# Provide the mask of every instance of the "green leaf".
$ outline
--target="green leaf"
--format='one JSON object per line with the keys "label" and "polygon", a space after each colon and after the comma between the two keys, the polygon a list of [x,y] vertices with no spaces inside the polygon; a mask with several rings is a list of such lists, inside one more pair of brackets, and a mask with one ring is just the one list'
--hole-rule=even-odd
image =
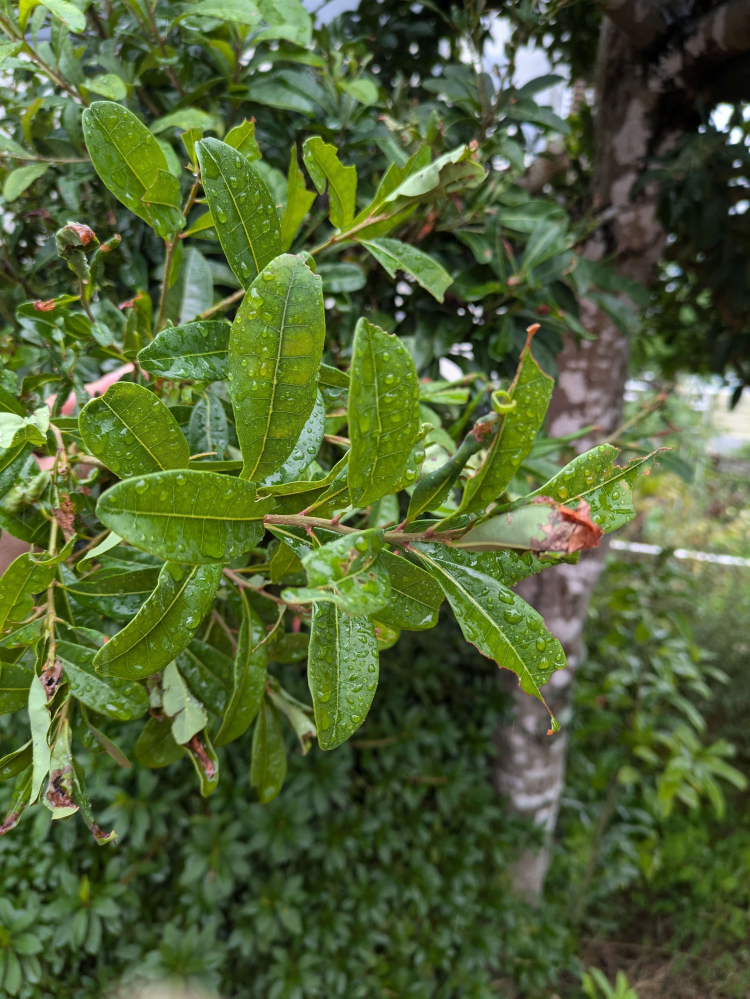
{"label": "green leaf", "polygon": [[142,368],[154,376],[178,380],[187,379],[210,382],[226,379],[228,373],[227,354],[229,342],[230,325],[223,321],[206,321],[194,322],[163,330],[145,347],[138,353],[137,360]]}
{"label": "green leaf", "polygon": [[17,776],[11,800],[4,820],[0,826],[0,835],[5,834],[15,828],[25,807],[29,804],[31,787],[33,779],[33,771],[31,765]]}
{"label": "green leaf", "polygon": [[291,454],[280,468],[273,472],[264,479],[261,486],[269,486],[298,480],[301,474],[315,458],[323,442],[326,424],[325,404],[319,390],[316,396],[314,408],[303,428],[299,438]]}
{"label": "green leaf", "polygon": [[274,499],[269,497],[256,501],[254,483],[213,472],[174,470],[122,481],[106,491],[97,504],[97,517],[133,545],[168,561],[178,561],[193,565],[226,564],[256,545],[263,536],[262,518],[274,508]]}
{"label": "green leaf", "polygon": [[63,568],[63,589],[69,594],[82,606],[114,619],[128,621],[136,614],[146,598],[151,594],[158,582],[159,569],[155,567],[135,566],[129,568],[118,566],[106,565],[80,580],[70,571]]}
{"label": "green leaf", "polygon": [[190,757],[199,779],[202,797],[207,797],[214,791],[218,784],[219,778],[219,762],[206,730],[201,733],[196,733],[186,745],[181,746],[182,751]]}
{"label": "green leaf", "polygon": [[245,465],[242,477],[261,482],[289,458],[314,407],[317,395],[316,377],[325,340],[325,319],[321,279],[310,270],[302,257],[284,254],[272,262],[253,282],[240,307],[231,329],[229,345],[229,382],[236,422],[237,435]]}
{"label": "green leaf", "polygon": [[182,292],[180,304],[179,321],[181,325],[189,322],[211,307],[213,303],[213,282],[211,270],[205,257],[195,247],[190,247],[185,253],[182,269]]}
{"label": "green leaf", "polygon": [[294,482],[259,488],[259,495],[263,496],[268,495],[273,496],[276,502],[275,513],[287,514],[299,512],[312,504],[327,505],[327,497],[333,490],[338,492],[342,489],[346,491],[347,497],[344,507],[348,504],[348,487],[346,481],[346,475],[348,463],[348,451],[344,456],[329,472],[324,479],[309,481]]}
{"label": "green leaf", "polygon": [[456,546],[473,551],[495,551],[505,548],[543,552],[554,552],[571,553],[599,545],[602,530],[589,519],[587,504],[576,512],[549,499],[548,502],[532,503],[484,521],[455,542]]}
{"label": "green leaf", "polygon": [[76,570],[80,573],[88,572],[91,566],[92,562],[97,560],[100,556],[120,544],[122,540],[119,535],[109,531],[109,534],[97,545],[86,553],[84,557],[79,560],[76,565]]}
{"label": "green leaf", "polygon": [[101,747],[118,765],[124,769],[130,769],[132,765],[127,757],[121,749],[110,739],[106,735],[93,725],[86,712],[85,706],[79,701],[78,708],[83,717],[85,725],[88,730]]}
{"label": "green leaf", "polygon": [[179,201],[179,182],[169,173],[167,160],[156,139],[135,115],[119,104],[107,101],[99,101],[85,109],[82,116],[82,124],[86,145],[94,167],[107,188],[132,212],[153,227],[160,236],[169,238],[184,227],[185,220],[179,208],[174,207]]}
{"label": "green leaf", "polygon": [[[511,590],[499,581],[468,564],[459,564],[445,545],[418,543],[414,547],[424,563],[439,581],[467,641],[475,645],[481,653],[517,675],[522,689],[545,703],[540,690],[556,670],[565,667],[565,656],[561,645],[545,628],[542,617]],[[553,730],[560,728],[551,716]]]}
{"label": "green leaf", "polygon": [[309,46],[312,40],[312,19],[299,0],[259,0],[258,5],[265,21],[271,27],[259,33],[255,42],[270,39],[285,39],[297,45],[304,47]]}
{"label": "green leaf", "polygon": [[262,622],[251,607],[244,590],[240,593],[242,604],[242,620],[238,637],[237,650],[234,663],[232,692],[219,730],[215,739],[216,746],[224,745],[240,737],[248,728],[257,714],[263,698],[267,675],[267,647],[262,643],[265,637],[265,629]]}
{"label": "green leaf", "polygon": [[200,216],[182,235],[182,239],[194,236],[209,240],[217,240],[218,236],[215,231],[214,221],[209,210]]}
{"label": "green leaf", "polygon": [[0,780],[8,780],[16,776],[32,764],[33,758],[33,749],[31,739],[26,744],[0,759]]}
{"label": "green leaf", "polygon": [[502,418],[500,425],[489,446],[484,461],[474,476],[467,481],[458,513],[469,513],[483,509],[490,503],[498,500],[514,476],[529,451],[546,415],[555,381],[541,370],[531,352],[529,338],[521,356],[515,377],[509,391],[510,399],[517,405]]}
{"label": "green leaf", "polygon": [[[0,134],[0,150],[20,159],[26,159],[29,155],[29,151],[14,140],[6,135]],[[14,47],[17,46],[20,50],[20,43],[14,43]],[[1,46],[8,43],[0,43]]]}
{"label": "green leaf", "polygon": [[357,506],[364,506],[400,488],[410,454],[419,436],[420,426],[417,373],[410,355],[398,339],[361,317],[355,327],[349,403],[349,433],[351,441],[348,477],[352,503]]}
{"label": "green leaf", "polygon": [[207,725],[207,715],[204,707],[192,694],[174,662],[169,662],[164,671],[162,683],[162,704],[165,712],[172,720],[172,734],[178,744],[183,745]]}
{"label": "green leaf", "polygon": [[32,164],[14,169],[6,176],[3,186],[3,197],[6,202],[12,202],[27,190],[33,182],[45,174],[50,167],[50,163],[32,163]]}
{"label": "green leaf", "polygon": [[403,556],[390,553],[386,550],[379,555],[379,560],[387,570],[391,581],[391,600],[387,606],[377,612],[378,620],[398,629],[418,631],[429,629],[437,624],[439,610],[444,598],[442,590],[431,574],[416,566]]}
{"label": "green leaf", "polygon": [[156,590],[145,602],[134,619],[95,654],[94,665],[97,671],[105,676],[121,677],[130,680],[142,679],[160,671],[187,647],[212,603],[221,578],[221,566],[190,566],[168,563],[162,568]]}
{"label": "green leaf", "polygon": [[121,77],[112,73],[107,74],[100,74],[92,78],[87,78],[85,82],[85,86],[88,90],[112,101],[124,101],[127,97],[127,88]]}
{"label": "green leaf", "polygon": [[229,429],[226,414],[220,399],[211,392],[205,392],[197,401],[192,411],[188,433],[188,439],[190,450],[193,454],[204,454],[208,452],[215,452],[217,461],[223,459],[229,440]]}
{"label": "green leaf", "polygon": [[150,716],[136,743],[135,750],[136,759],[143,765],[152,768],[160,768],[171,764],[183,758],[183,748],[176,743],[173,737],[171,721],[167,718],[159,719]]}
{"label": "green leaf", "polygon": [[62,662],[65,677],[70,684],[71,693],[88,707],[97,712],[113,719],[124,721],[139,717],[147,711],[149,706],[148,694],[140,684],[114,677],[104,677],[96,672],[93,663],[96,654],[96,650],[62,641],[57,642],[57,654]]}
{"label": "green leaf", "polygon": [[366,275],[362,267],[357,264],[344,262],[335,262],[331,263],[322,263],[317,266],[317,273],[322,277],[324,294],[346,294],[359,290],[365,286],[367,281]]}
{"label": "green leaf", "polygon": [[33,772],[30,794],[30,802],[35,802],[38,798],[42,783],[49,770],[50,760],[50,751],[47,740],[51,720],[47,705],[47,694],[44,686],[38,676],[33,673],[28,691],[28,710],[33,750]]}
{"label": "green leaf", "polygon": [[87,25],[85,14],[76,6],[66,0],[39,0],[39,2],[56,16],[69,30],[77,33],[81,33],[85,32]]}
{"label": "green leaf", "polygon": [[288,719],[299,740],[302,755],[306,755],[309,749],[311,738],[315,738],[318,732],[310,716],[312,708],[299,701],[290,694],[275,680],[271,680],[267,687],[267,695],[276,706]]}
{"label": "green leaf", "polygon": [[183,107],[153,122],[150,127],[150,132],[154,135],[161,134],[169,129],[178,128],[182,130],[198,129],[205,130],[217,130],[218,119],[213,115],[194,107]]}
{"label": "green leaf", "polygon": [[300,561],[296,555],[286,543],[281,541],[271,557],[269,563],[269,567],[270,579],[273,584],[278,584],[287,576],[303,571],[303,567]]}
{"label": "green leaf", "polygon": [[29,551],[17,557],[0,577],[0,631],[6,626],[6,622],[14,622],[21,621],[33,611],[33,594],[40,593],[48,587],[55,575],[58,558],[38,562]]}
{"label": "green leaf", "polygon": [[172,413],[156,395],[143,386],[132,383],[118,382],[109,387],[103,396],[90,400],[79,415],[80,432],[87,451],[102,462],[122,479],[167,469],[186,468],[189,460],[189,447]]}
{"label": "green leaf", "polygon": [[28,442],[37,447],[43,447],[46,443],[46,435],[49,425],[49,409],[44,405],[38,409],[30,416],[22,416],[9,412],[0,412],[0,448],[7,449],[14,448]]}
{"label": "green leaf", "polygon": [[286,205],[281,222],[281,250],[286,251],[290,248],[297,234],[301,224],[315,200],[316,194],[306,189],[304,176],[298,165],[296,145],[292,147],[288,177],[286,199]]}
{"label": "green leaf", "polygon": [[312,698],[320,748],[326,750],[333,749],[348,739],[362,724],[370,708],[378,682],[378,661],[377,641],[372,621],[366,617],[351,617],[333,603],[314,604],[308,660],[308,681]]}
{"label": "green leaf", "polygon": [[34,675],[32,671],[21,666],[3,663],[0,666],[0,715],[13,713],[22,709],[27,706],[29,698],[29,689]]}
{"label": "green leaf", "polygon": [[248,0],[201,0],[196,4],[190,4],[179,18],[199,16],[215,18],[223,21],[245,25],[254,28],[261,22],[262,16],[256,4]]}
{"label": "green leaf", "polygon": [[398,269],[414,277],[421,286],[442,303],[445,291],[453,279],[440,264],[427,254],[415,247],[390,238],[381,238],[362,242],[385,269],[391,277],[395,278]]}
{"label": "green leaf", "polygon": [[550,222],[545,221],[538,224],[530,235],[522,260],[521,273],[528,275],[536,266],[559,253],[567,247],[566,235],[567,231],[567,225],[566,221]]}
{"label": "green leaf", "polygon": [[224,141],[233,148],[237,149],[251,163],[261,159],[262,155],[255,136],[255,121],[245,119],[241,124],[234,127],[227,134]]}
{"label": "green leaf", "polygon": [[262,269],[281,252],[281,232],[275,203],[266,185],[257,171],[241,153],[217,139],[210,138],[199,141],[196,146],[204,188],[216,230],[226,257],[233,271],[244,287],[248,288]]}
{"label": "green leaf", "polygon": [[360,616],[378,612],[389,603],[391,595],[391,585],[388,572],[377,558],[382,547],[383,531],[376,528],[342,535],[305,555],[302,560],[308,579],[308,587],[282,590],[282,599],[292,603],[302,603],[328,601],[335,603],[349,614]]}
{"label": "green leaf", "polygon": [[410,174],[382,200],[385,205],[395,203],[397,208],[406,201],[421,201],[432,200],[463,189],[476,187],[484,180],[485,172],[481,165],[473,161],[470,146],[462,145],[438,158],[433,162]]}
{"label": "green leaf", "polygon": [[625,467],[613,464],[621,450],[610,444],[603,444],[596,447],[576,457],[550,480],[530,495],[523,498],[524,506],[536,497],[547,496],[575,510],[585,501],[590,509],[591,519],[606,533],[619,529],[635,517],[632,495],[633,484],[639,475],[647,472],[657,459],[658,451],[644,457],[632,459]]}
{"label": "green leaf", "polygon": [[189,646],[176,660],[180,673],[185,679],[192,694],[214,714],[223,715],[232,691],[232,682],[233,662],[228,656],[204,642],[194,639]]}
{"label": "green leaf", "polygon": [[411,496],[407,513],[406,521],[411,522],[424,512],[437,510],[446,498],[452,486],[456,483],[461,472],[471,456],[481,450],[485,443],[481,433],[472,431],[467,435],[455,454],[436,470],[420,478]]}
{"label": "green leaf", "polygon": [[341,81],[338,86],[344,91],[360,103],[366,106],[372,106],[378,102],[379,92],[377,85],[372,81],[368,79],[361,78],[353,81]]}
{"label": "green leaf", "polygon": [[303,146],[303,161],[319,193],[324,194],[328,183],[330,204],[330,218],[333,225],[340,230],[347,228],[353,221],[356,207],[357,171],[355,166],[344,167],[338,159],[338,153],[335,147],[326,143],[318,135],[307,139]]}
{"label": "green leaf", "polygon": [[286,752],[278,708],[264,696],[260,707],[253,735],[250,774],[250,783],[257,791],[260,802],[264,804],[272,800],[280,791],[286,776],[287,768]]}

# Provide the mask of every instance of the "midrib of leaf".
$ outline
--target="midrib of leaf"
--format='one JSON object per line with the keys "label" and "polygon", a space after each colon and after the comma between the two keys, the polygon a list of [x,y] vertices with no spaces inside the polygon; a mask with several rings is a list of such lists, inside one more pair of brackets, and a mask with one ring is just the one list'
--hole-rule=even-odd
{"label": "midrib of leaf", "polygon": [[[592,493],[602,489],[622,478],[629,471],[633,471],[648,458],[644,458],[637,462],[630,463],[626,466],[612,466],[618,469],[619,474],[616,474],[597,484],[593,484],[589,487],[576,494],[572,499],[582,498]],[[529,496],[523,499],[528,500]]]}
{"label": "midrib of leaf", "polygon": [[296,262],[292,273],[284,302],[280,326],[278,331],[279,340],[276,360],[275,362],[271,398],[267,418],[266,428],[262,441],[262,446],[252,470],[249,474],[251,482],[261,460],[268,437],[271,421],[273,415],[281,356],[283,350],[285,322],[288,304],[294,282],[298,264]]}
{"label": "midrib of leaf", "polygon": [[260,271],[256,254],[254,249],[252,240],[245,224],[244,218],[232,189],[223,171],[221,163],[213,155],[209,149],[209,153],[217,166],[226,190],[229,194],[239,218],[249,246],[254,261],[256,272]]}
{"label": "midrib of leaf", "polygon": [[420,551],[420,557],[431,563],[435,567],[454,584],[492,627],[501,636],[502,640],[512,652],[515,659],[519,664],[522,671],[529,679],[540,699],[546,705],[537,682],[524,662],[519,656],[514,646],[497,624],[486,612],[471,594],[437,562]]}
{"label": "midrib of leaf", "polygon": [[195,565],[188,574],[183,585],[176,593],[173,599],[166,608],[160,617],[152,626],[149,630],[143,633],[136,641],[107,664],[109,665],[128,653],[139,642],[148,638],[163,621],[164,619],[172,609],[177,601],[182,595],[187,586],[197,571],[199,567]]}
{"label": "midrib of leaf", "polygon": [[333,725],[334,737],[336,732],[340,715],[341,695],[341,648],[340,625],[340,616],[341,612],[338,607],[334,603],[333,608],[335,623],[335,631],[336,641],[335,645],[336,657],[336,707]]}
{"label": "midrib of leaf", "polygon": [[[97,116],[97,121],[103,131],[105,131],[110,140],[122,157],[135,180],[145,193],[147,189],[140,179],[137,173],[131,164],[127,154],[114,138],[114,133],[108,130],[105,124]],[[143,138],[131,149],[131,153],[138,149],[147,140]]]}
{"label": "midrib of leaf", "polygon": [[138,442],[148,453],[163,471],[168,470],[151,450],[148,446],[141,438],[133,427],[126,422],[126,420],[111,407],[104,396],[100,396],[101,400],[110,411],[115,418],[120,422],[131,432]]}
{"label": "midrib of leaf", "polygon": [[[380,400],[378,371],[375,346],[371,337],[369,342],[371,352],[374,374],[374,389],[375,403],[378,431],[378,442],[382,437],[382,423],[380,409]],[[375,475],[379,461],[379,455],[372,466],[369,481],[371,486],[375,486]]]}

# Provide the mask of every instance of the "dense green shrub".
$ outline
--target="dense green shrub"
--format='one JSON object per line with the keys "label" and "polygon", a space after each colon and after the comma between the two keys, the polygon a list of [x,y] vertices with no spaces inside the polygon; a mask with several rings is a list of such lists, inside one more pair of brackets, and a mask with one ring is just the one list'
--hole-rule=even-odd
{"label": "dense green shrub", "polygon": [[[355,997],[378,999],[384,995],[488,998],[497,994],[493,981],[515,982],[524,996],[546,993],[558,970],[571,962],[566,930],[552,907],[538,914],[512,895],[506,871],[521,841],[529,842],[529,830],[513,821],[492,789],[493,731],[504,706],[493,663],[467,650],[455,625],[446,624],[406,642],[401,651],[384,653],[381,695],[354,743],[331,755],[313,748],[305,760],[290,749],[290,777],[286,792],[265,808],[250,802],[247,773],[251,741],[245,736],[233,756],[223,755],[224,777],[215,795],[203,802],[190,790],[188,761],[154,772],[121,772],[104,756],[92,760],[92,795],[110,802],[102,821],[115,823],[122,835],[117,847],[96,848],[81,823],[50,823],[48,810],[37,806],[25,815],[15,836],[0,840],[0,877],[8,904],[33,916],[34,932],[43,944],[20,996],[98,997],[122,975],[188,975],[216,984],[226,996]],[[294,693],[304,693],[304,677],[298,666],[288,666],[281,679]],[[4,719],[3,745],[18,726]]]}

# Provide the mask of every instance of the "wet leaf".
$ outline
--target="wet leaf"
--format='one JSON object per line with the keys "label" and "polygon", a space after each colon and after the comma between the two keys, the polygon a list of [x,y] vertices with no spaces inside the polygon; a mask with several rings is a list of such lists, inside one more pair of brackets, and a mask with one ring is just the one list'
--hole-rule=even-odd
{"label": "wet leaf", "polygon": [[418,248],[391,238],[380,238],[362,242],[392,278],[396,277],[397,270],[401,270],[415,278],[418,284],[440,302],[444,301],[444,293],[453,280],[446,270],[433,258]]}
{"label": "wet leaf", "polygon": [[117,720],[125,721],[142,716],[149,709],[148,693],[140,684],[114,677],[104,677],[93,668],[96,650],[59,640],[57,644],[57,653],[62,662],[64,674],[70,685],[72,695],[96,712]]}
{"label": "wet leaf", "polygon": [[256,502],[255,484],[241,479],[207,471],[175,470],[127,480],[117,484],[102,495],[97,505],[97,515],[102,522],[135,546],[166,560],[195,565],[226,564],[256,545],[263,536],[262,517],[273,509],[274,501],[271,496]]}
{"label": "wet leaf", "polygon": [[179,182],[169,173],[167,160],[156,139],[137,117],[120,104],[107,101],[97,101],[83,111],[82,125],[87,148],[95,169],[107,188],[132,212],[153,227],[160,236],[167,238],[183,228],[185,220],[179,208]]}
{"label": "wet leaf", "polygon": [[281,232],[275,203],[263,179],[242,153],[217,139],[210,138],[199,141],[196,146],[204,188],[216,230],[229,265],[244,287],[248,288],[265,266],[281,252]]}
{"label": "wet leaf", "polygon": [[3,184],[3,197],[6,202],[12,202],[22,195],[35,181],[46,173],[51,164],[46,163],[34,163],[13,170],[7,175]]}
{"label": "wet leaf", "polygon": [[485,521],[464,535],[455,543],[456,547],[473,551],[495,551],[505,547],[538,552],[551,552],[572,553],[599,545],[603,530],[590,519],[589,507],[585,500],[581,500],[575,511],[548,498],[547,502],[537,502],[516,509],[511,513],[502,514]]}
{"label": "wet leaf", "polygon": [[87,403],[79,417],[80,431],[87,451],[101,461],[121,478],[174,468],[186,468],[189,457],[189,447],[173,415],[164,403],[152,392],[142,386],[131,383],[118,382],[108,388],[104,395]]}
{"label": "wet leaf", "polygon": [[270,560],[270,579],[273,584],[277,584],[283,580],[286,576],[303,571],[303,566],[298,558],[289,546],[282,541],[276,549]]}
{"label": "wet leaf", "polygon": [[285,209],[281,222],[281,250],[286,251],[290,248],[297,234],[301,224],[315,200],[316,194],[306,189],[304,176],[298,165],[296,146],[292,146],[291,158],[289,167]]}
{"label": "wet leaf", "polygon": [[369,710],[377,687],[379,662],[376,637],[372,621],[367,617],[351,617],[333,603],[314,604],[308,660],[308,682],[312,698],[320,748],[327,750],[333,749],[348,739],[362,724]]}
{"label": "wet leaf", "polygon": [[[245,119],[241,124],[234,127],[226,134],[224,142],[236,149],[251,163],[261,159],[262,155],[255,136],[255,121]],[[221,19],[229,19],[224,14]]]}
{"label": "wet leaf", "polygon": [[136,566],[132,568],[109,565],[99,569],[82,579],[78,579],[70,570],[63,569],[62,586],[83,607],[90,608],[105,616],[120,620],[129,620],[137,613],[144,601],[151,594],[158,582],[159,569],[155,567]]}
{"label": "wet leaf", "polygon": [[204,454],[210,452],[215,452],[216,460],[220,460],[224,457],[229,440],[229,430],[227,418],[221,401],[216,395],[210,392],[206,392],[198,400],[193,408],[188,431],[188,441],[191,454]]}
{"label": "wet leaf", "polygon": [[31,739],[28,742],[18,749],[8,754],[0,759],[0,780],[8,780],[16,776],[32,764],[33,756],[33,749]]}
{"label": "wet leaf", "polygon": [[362,318],[356,323],[349,400],[349,433],[351,441],[348,476],[352,505],[364,506],[400,488],[410,454],[419,436],[420,426],[417,373],[409,353],[397,338]]}
{"label": "wet leaf", "polygon": [[323,442],[326,426],[325,405],[321,394],[318,390],[313,410],[303,428],[299,438],[292,452],[283,465],[266,477],[260,485],[267,486],[288,482],[297,481],[302,473],[316,457]]}
{"label": "wet leaf", "polygon": [[[33,595],[43,592],[52,581],[56,573],[59,559],[55,558],[46,561],[35,559],[30,552],[18,556],[7,568],[0,578],[0,630],[4,629],[7,622],[18,622],[30,615],[33,609]],[[71,545],[67,550],[65,558],[70,553]]]}
{"label": "wet leaf", "polygon": [[95,654],[94,666],[101,675],[137,680],[156,674],[186,648],[212,604],[221,576],[221,566],[187,566],[168,562],[161,570],[156,590],[143,605],[135,618]]}
{"label": "wet leaf", "polygon": [[242,303],[232,326],[229,347],[229,382],[236,421],[237,434],[245,465],[242,477],[261,482],[289,458],[314,407],[317,395],[316,377],[325,339],[325,323],[321,279],[310,270],[301,256],[282,255],[268,265],[252,284]]}
{"label": "wet leaf", "polygon": [[117,834],[114,830],[109,833],[104,832],[95,821],[87,793],[84,770],[78,761],[74,757],[72,762],[73,768],[72,797],[78,807],[82,818],[94,837],[95,842],[99,845],[105,845],[116,838]]}
{"label": "wet leaf", "polygon": [[253,735],[250,774],[250,784],[257,791],[260,802],[264,804],[272,800],[281,790],[287,771],[286,752],[278,708],[264,696],[260,707]]}
{"label": "wet leaf", "polygon": [[545,496],[565,504],[569,508],[577,509],[582,501],[589,505],[591,519],[606,533],[616,530],[633,519],[635,515],[632,499],[632,490],[636,477],[647,472],[657,459],[658,451],[642,458],[633,458],[625,467],[613,464],[621,450],[610,444],[602,444],[576,457],[549,481],[524,499],[524,504],[537,497]]}
{"label": "wet leaf", "polygon": [[241,594],[242,606],[242,617],[233,672],[232,692],[219,730],[214,743],[219,747],[240,737],[251,724],[259,710],[265,688],[267,673],[267,644],[261,644],[266,636],[263,624],[251,607],[243,590]]}
{"label": "wet leaf", "polygon": [[373,614],[386,606],[391,596],[391,586],[388,572],[377,558],[382,546],[383,531],[376,529],[369,529],[364,531],[342,535],[305,555],[302,560],[308,579],[308,587],[282,590],[282,599],[292,603],[302,603],[331,601],[351,615]]}
{"label": "wet leaf", "polygon": [[[545,628],[542,617],[509,588],[473,566],[464,557],[454,558],[453,552],[444,545],[419,543],[414,546],[425,566],[434,574],[444,591],[464,635],[481,653],[517,675],[522,689],[545,703],[540,689],[556,670],[565,667],[565,656],[561,645]],[[560,728],[551,716],[553,730]]]}
{"label": "wet leaf", "polygon": [[22,666],[4,663],[0,666],[0,715],[13,713],[22,709],[27,706],[29,698],[29,690],[34,673]]}
{"label": "wet leaf", "polygon": [[383,551],[379,556],[379,560],[387,570],[391,581],[391,600],[387,606],[378,611],[376,615],[379,621],[399,629],[419,631],[432,628],[437,624],[439,609],[444,599],[442,590],[432,575],[402,556]]}
{"label": "wet leaf", "polygon": [[154,376],[178,380],[187,379],[210,382],[226,379],[228,373],[227,356],[230,328],[227,322],[203,320],[194,322],[163,330],[145,347],[138,354],[137,359],[140,366]]}
{"label": "wet leaf", "polygon": [[324,194],[328,185],[330,205],[330,220],[337,229],[344,229],[352,223],[356,209],[357,172],[354,166],[345,167],[340,162],[337,149],[332,145],[325,143],[318,135],[307,139],[303,146],[303,159],[312,180],[320,194]]}
{"label": "wet leaf", "polygon": [[287,718],[299,740],[302,755],[306,755],[310,746],[310,740],[316,737],[317,731],[311,717],[312,707],[304,704],[295,698],[279,684],[277,680],[273,680],[268,683],[267,695],[276,706]]}

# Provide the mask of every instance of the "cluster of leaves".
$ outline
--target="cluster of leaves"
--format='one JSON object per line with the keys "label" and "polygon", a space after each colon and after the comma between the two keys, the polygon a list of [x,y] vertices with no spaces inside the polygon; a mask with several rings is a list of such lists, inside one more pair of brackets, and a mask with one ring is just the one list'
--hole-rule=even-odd
{"label": "cluster of leaves", "polygon": [[[113,838],[94,822],[72,740],[130,763],[107,733],[107,721],[150,716],[135,748],[138,761],[155,768],[187,755],[207,796],[220,779],[217,747],[241,737],[255,719],[251,783],[264,803],[279,793],[287,768],[280,717],[286,715],[305,752],[311,737],[330,750],[347,740],[366,718],[377,686],[379,649],[395,643],[401,630],[432,628],[446,596],[469,642],[518,676],[523,690],[543,700],[540,688],[565,662],[561,646],[510,586],[553,563],[571,559],[632,517],[631,484],[652,457],[616,467],[617,449],[605,444],[578,458],[533,490],[512,488],[543,423],[553,384],[532,355],[529,336],[507,388],[472,375],[457,384],[420,382],[412,351],[375,323],[376,309],[350,310],[349,371],[324,363],[326,322],[321,264],[333,286],[359,288],[364,282],[362,264],[330,258],[343,250],[371,256],[394,278],[398,269],[440,304],[450,285],[464,298],[498,302],[504,325],[543,314],[548,325],[576,330],[574,290],[588,288],[587,265],[572,253],[574,238],[556,206],[506,197],[503,212],[485,210],[503,184],[487,185],[480,157],[510,151],[509,123],[535,116],[543,125],[565,126],[530,100],[539,82],[508,98],[486,75],[458,67],[434,83],[485,142],[464,143],[434,158],[428,144],[394,160],[370,192],[358,192],[358,170],[318,134],[291,148],[284,199],[277,199],[250,120],[226,130],[222,118],[185,106],[147,126],[127,106],[128,88],[85,108],[80,123],[91,166],[110,193],[164,243],[158,304],[138,283],[119,310],[107,295],[106,262],[124,244],[118,232],[102,243],[86,223],[68,223],[56,232],[55,252],[75,277],[74,293],[20,304],[15,315],[25,340],[47,355],[50,370],[28,376],[2,396],[2,526],[45,552],[23,554],[2,578],[2,709],[28,708],[31,739],[0,762],[3,778],[16,777],[16,793],[3,828],[7,831],[39,796],[58,819],[80,811],[99,843]],[[274,7],[233,5],[222,23],[239,45],[281,40],[309,53],[309,16],[293,2],[279,22]],[[388,233],[451,222],[449,205],[462,217],[458,236],[471,247],[479,270],[452,276],[435,256]],[[104,85],[97,76],[67,83],[23,36],[29,7],[2,22],[19,46],[8,58],[42,71],[67,94],[62,125]],[[186,237],[213,238],[240,290],[215,304],[210,265]],[[307,657],[312,709],[289,694],[267,670],[268,665]],[[159,45],[197,18],[218,19],[216,7],[206,3],[183,11],[163,29],[150,7],[148,20]],[[363,76],[336,83],[338,109],[375,102],[378,88]],[[52,15],[60,65],[83,19],[65,8]],[[22,195],[29,175],[22,166],[6,177],[6,197]],[[179,128],[186,162],[155,136]],[[489,218],[482,232],[468,226],[460,199],[472,195],[471,216]],[[324,113],[333,114],[332,95],[308,88]],[[93,385],[85,381],[93,359],[109,371]],[[515,254],[503,228],[520,232],[524,251]],[[242,299],[233,323],[211,318]],[[50,11],[43,4],[31,30],[37,37]],[[321,216],[300,164],[325,202]],[[323,240],[306,251],[305,239],[322,224]],[[39,472],[36,452],[48,450],[51,469]],[[490,408],[477,420],[475,411],[490,392]],[[473,290],[485,267],[495,276]]]}
{"label": "cluster of leaves", "polygon": [[[0,839],[0,877],[9,902],[41,942],[39,976],[26,977],[19,995],[88,998],[107,994],[124,975],[131,982],[120,990],[129,994],[138,979],[170,976],[232,995],[248,988],[261,995],[378,997],[385,992],[485,999],[497,995],[498,982],[527,996],[547,996],[560,969],[574,966],[566,930],[554,905],[538,913],[508,890],[507,865],[528,835],[506,811],[492,789],[493,733],[505,706],[492,663],[467,648],[456,624],[442,620],[434,630],[406,635],[402,648],[383,653],[384,684],[361,733],[337,753],[290,754],[289,792],[264,807],[249,802],[247,770],[251,749],[247,735],[233,748],[216,793],[205,802],[184,792],[184,763],[157,770],[114,770],[106,756],[86,758],[93,793],[109,802],[103,818],[122,833],[117,851],[99,851],[80,824],[53,822],[44,806],[32,806],[21,819],[22,835]],[[282,681],[299,699],[305,696],[304,670],[291,663],[279,669]],[[12,745],[22,733],[22,718],[7,715],[0,723],[2,745]],[[135,740],[132,726],[122,725],[117,735],[129,753]]]}

